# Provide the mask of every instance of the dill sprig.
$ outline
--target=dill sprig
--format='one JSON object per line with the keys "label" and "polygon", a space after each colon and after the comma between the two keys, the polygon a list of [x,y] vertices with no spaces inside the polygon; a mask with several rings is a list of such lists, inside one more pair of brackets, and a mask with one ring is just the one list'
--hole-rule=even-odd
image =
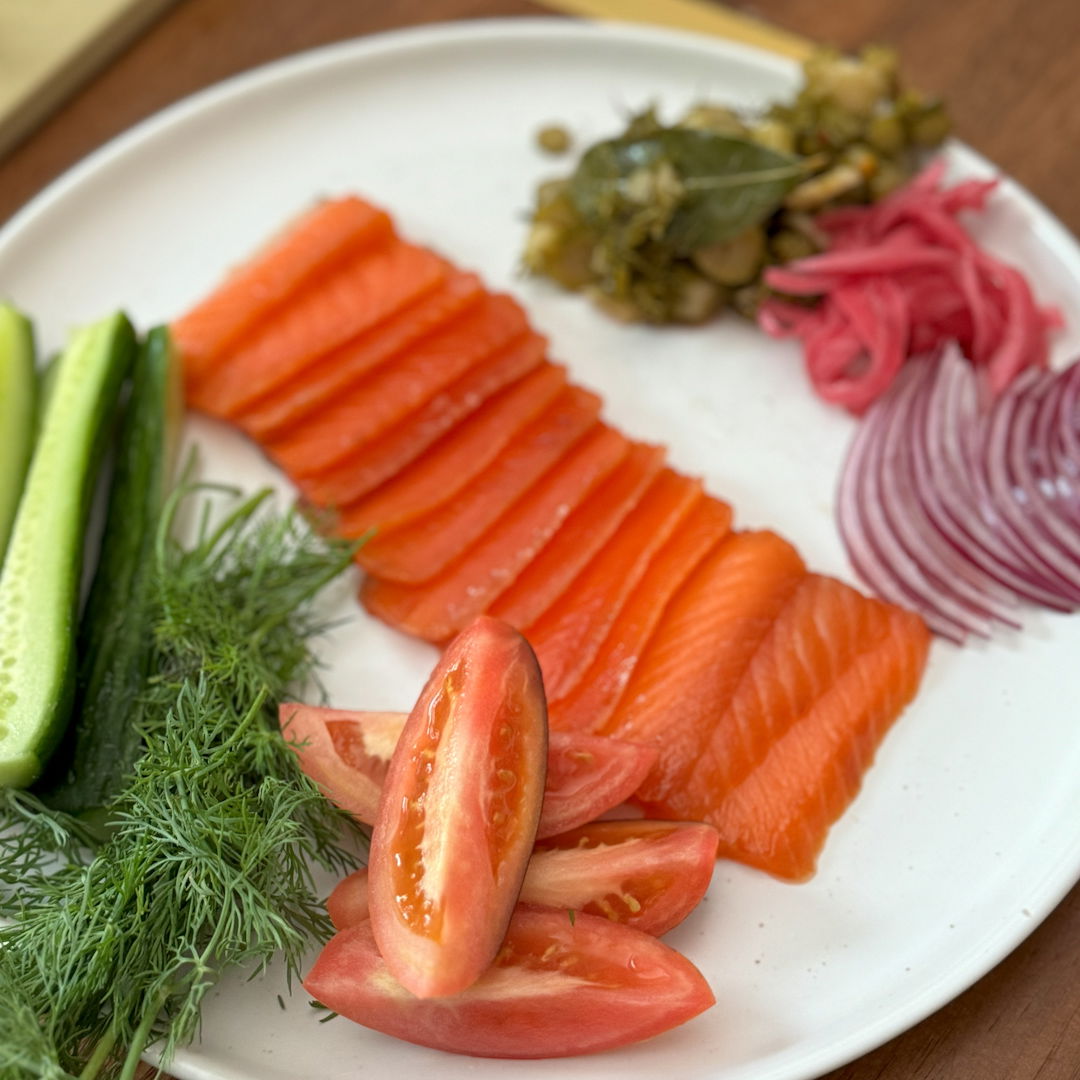
{"label": "dill sprig", "polygon": [[10,865],[0,911],[14,921],[0,931],[0,1075],[130,1079],[146,1046],[157,1043],[164,1060],[197,1034],[201,1001],[226,968],[258,971],[279,953],[291,979],[309,942],[326,939],[330,929],[312,879],[313,864],[341,874],[357,865],[355,857],[340,841],[345,819],[300,772],[295,755],[278,734],[275,708],[288,689],[316,674],[310,638],[327,627],[311,600],[350,563],[353,548],[317,539],[297,516],[265,513],[265,494],[238,504],[219,525],[204,513],[195,543],[186,548],[171,537],[181,496],[171,501],[159,536],[153,610],[154,672],[140,706],[141,752],[121,793],[105,809],[104,840],[89,859],[81,857],[90,838],[80,824],[37,803],[32,796],[10,796],[3,808],[0,860]]}

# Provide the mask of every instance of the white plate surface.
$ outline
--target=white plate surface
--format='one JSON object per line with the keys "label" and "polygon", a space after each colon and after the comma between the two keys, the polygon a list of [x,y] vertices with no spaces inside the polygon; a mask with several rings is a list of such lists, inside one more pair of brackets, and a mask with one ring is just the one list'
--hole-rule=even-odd
{"label": "white plate surface", "polygon": [[[702,94],[750,107],[793,89],[797,75],[786,62],[734,45],[656,30],[521,20],[428,28],[348,43],[273,65],[183,102],[113,143],[50,188],[0,233],[0,291],[35,314],[45,348],[58,346],[69,327],[123,305],[143,328],[181,312],[237,260],[318,195],[357,191],[391,208],[404,235],[434,247],[521,297],[577,380],[603,392],[609,419],[638,437],[668,443],[675,463],[733,502],[740,525],[774,527],[795,541],[813,567],[851,579],[832,519],[833,488],[852,422],[810,394],[794,347],[780,346],[733,320],[693,330],[626,329],[604,320],[583,302],[516,273],[532,190],[539,179],[567,166],[540,157],[531,135],[544,121],[565,121],[584,142],[618,130],[624,112],[656,100],[668,116]],[[925,1016],[975,981],[1031,931],[1076,880],[1080,866],[1079,619],[1032,612],[1022,634],[959,650],[937,643],[920,697],[888,737],[859,797],[832,833],[813,881],[792,887],[736,864],[720,863],[706,902],[668,940],[695,961],[713,985],[719,1004],[683,1028],[631,1049],[577,1060],[511,1063],[451,1057],[391,1040],[341,1020],[320,1025],[301,990],[279,1007],[280,977],[228,981],[209,1001],[200,1045],[182,1054],[173,1069],[184,1080],[338,1080],[360,1077],[488,1078],[806,1080],[865,1052]],[[325,647],[332,701],[345,707],[408,708],[436,654],[363,616],[344,587],[336,599],[349,621]],[[1055,361],[1080,353],[1080,252],[1071,237],[1031,198],[1007,181],[977,231],[1029,272],[1041,300],[1061,304],[1072,328],[1056,339]],[[244,440],[209,423],[192,422],[212,475],[251,487],[268,482],[289,489]],[[989,165],[956,146],[949,153],[956,174],[986,174]]]}

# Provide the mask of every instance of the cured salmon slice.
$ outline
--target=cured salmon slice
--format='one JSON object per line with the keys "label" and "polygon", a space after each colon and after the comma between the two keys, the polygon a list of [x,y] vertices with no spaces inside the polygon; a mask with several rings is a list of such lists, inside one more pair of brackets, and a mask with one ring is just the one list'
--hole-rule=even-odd
{"label": "cured salmon slice", "polygon": [[554,401],[510,440],[500,455],[453,498],[421,518],[402,527],[379,532],[357,555],[357,561],[370,573],[386,580],[413,583],[424,581],[436,575],[477,540],[502,514],[563,458],[568,451],[597,421],[602,403],[597,395],[572,385],[563,389]]}
{"label": "cured salmon slice", "polygon": [[799,881],[811,875],[829,827],[853,799],[885,733],[917,690],[928,651],[929,633],[918,616],[863,595],[839,581],[811,573],[800,582],[746,672],[733,699],[713,728],[703,754],[690,770],[684,787],[670,793],[663,806],[665,816],[681,817],[686,811],[715,825],[721,833],[720,853],[786,879]]}
{"label": "cured salmon slice", "polygon": [[349,505],[370,492],[416,460],[443,436],[494,394],[539,365],[547,352],[547,341],[542,337],[530,332],[479,363],[459,379],[375,440],[357,447],[338,463],[319,473],[294,478],[306,499],[316,506],[337,507]]}
{"label": "cured salmon slice", "polygon": [[587,669],[572,689],[557,701],[549,701],[549,721],[553,729],[595,732],[603,728],[615,707],[668,603],[701,560],[728,535],[732,516],[731,508],[724,502],[708,496],[698,502],[668,540],[657,552],[637,587],[623,608]]}
{"label": "cured salmon slice", "polygon": [[297,379],[292,380],[243,408],[236,418],[238,425],[260,443],[279,438],[324,404],[347,390],[369,372],[397,355],[412,344],[449,322],[479,300],[483,290],[479,278],[474,274],[451,269],[443,282],[364,334],[320,358]]}
{"label": "cured salmon slice", "polygon": [[547,695],[554,700],[568,693],[592,661],[615,619],[645,572],[653,556],[702,497],[701,483],[667,468],[661,471],[610,541],[602,547],[561,596],[537,621],[523,631],[532,645],[540,663]]}
{"label": "cured salmon slice", "polygon": [[704,559],[667,605],[602,733],[659,748],[660,759],[638,794],[646,801],[667,805],[700,754],[714,725],[727,707],[743,675],[787,601],[807,571],[794,547],[773,533],[764,531],[732,534]]}
{"label": "cured salmon slice", "polygon": [[212,370],[205,371],[199,381],[189,387],[188,404],[210,415],[232,419],[251,403],[298,376],[322,356],[368,330],[440,283],[448,274],[447,264],[432,252],[393,239],[354,254],[311,282],[255,326]]}
{"label": "cured salmon slice", "polygon": [[372,614],[404,632],[436,643],[447,640],[487,608],[549,541],[569,514],[615,468],[629,450],[628,440],[617,432],[601,424],[597,425],[534,486],[527,497],[518,501],[465,554],[434,579],[416,586],[368,577],[361,588],[361,600]]}
{"label": "cured salmon slice", "polygon": [[450,500],[496,459],[515,435],[550,404],[567,384],[565,368],[545,362],[494,396],[432,447],[429,452],[372,492],[339,512],[337,530],[344,537],[359,537],[371,528],[392,529],[412,521]]}
{"label": "cured salmon slice", "polygon": [[314,475],[341,460],[357,448],[384,433],[480,361],[529,331],[523,309],[506,295],[486,295],[459,319],[419,342],[391,364],[378,368],[344,395],[311,414],[299,427],[267,445],[268,452],[293,476]]}
{"label": "cured salmon slice", "polygon": [[350,252],[388,238],[394,232],[388,215],[354,196],[319,202],[248,260],[234,269],[216,289],[171,325],[170,331],[182,360],[187,381],[194,385],[224,354],[226,349],[313,276],[328,269]]}
{"label": "cured salmon slice", "polygon": [[489,613],[520,628],[534,622],[566,589],[577,574],[607,541],[636,504],[662,468],[665,454],[663,448],[633,443],[626,458],[606,481],[573,512],[553,539],[494,603]]}

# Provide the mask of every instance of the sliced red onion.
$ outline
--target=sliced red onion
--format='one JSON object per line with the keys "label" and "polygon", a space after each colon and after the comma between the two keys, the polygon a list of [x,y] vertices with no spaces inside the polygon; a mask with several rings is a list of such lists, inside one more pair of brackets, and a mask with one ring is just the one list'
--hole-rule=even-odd
{"label": "sliced red onion", "polygon": [[1016,423],[1019,407],[1031,379],[1019,379],[996,400],[986,421],[983,437],[981,468],[983,487],[996,514],[997,526],[1008,543],[1038,569],[1049,589],[1070,600],[1080,604],[1080,567],[1052,540],[1046,537],[1038,521],[1027,515],[1017,497],[1018,493],[1011,481],[1008,458],[1010,433]]}
{"label": "sliced red onion", "polygon": [[925,581],[917,567],[896,540],[882,514],[881,497],[877,487],[879,476],[876,454],[883,425],[892,406],[892,396],[888,395],[875,405],[858,429],[841,475],[837,498],[837,510],[840,532],[849,557],[856,571],[881,598],[896,604],[913,608],[922,616],[932,631],[961,645],[969,632],[966,621],[957,620],[934,604],[926,602]]}
{"label": "sliced red onion", "polygon": [[979,375],[953,347],[937,357],[910,362],[865,417],[850,448],[839,483],[837,513],[841,535],[854,568],[883,599],[915,608],[934,632],[961,644],[969,634],[986,635],[993,623],[1018,626],[1009,609],[1020,599],[1065,612],[1080,608],[1080,525],[1076,516],[1080,489],[1080,361],[1058,375],[1029,368],[990,406]]}
{"label": "sliced red onion", "polygon": [[976,375],[956,350],[949,350],[927,375],[922,410],[912,437],[917,482],[923,501],[935,524],[955,549],[983,570],[1008,595],[1065,611],[1072,607],[1038,584],[1033,575],[1015,565],[1010,551],[1002,546],[979,513],[972,497],[971,446],[978,434],[978,411]]}
{"label": "sliced red onion", "polygon": [[930,601],[947,610],[959,621],[966,620],[971,633],[988,634],[987,619],[1017,626],[995,602],[999,589],[996,583],[987,579],[980,569],[953,550],[927,514],[923,499],[913,480],[912,432],[916,399],[926,380],[918,377],[906,379],[896,390],[881,442],[879,487],[884,513],[894,533],[924,577]]}

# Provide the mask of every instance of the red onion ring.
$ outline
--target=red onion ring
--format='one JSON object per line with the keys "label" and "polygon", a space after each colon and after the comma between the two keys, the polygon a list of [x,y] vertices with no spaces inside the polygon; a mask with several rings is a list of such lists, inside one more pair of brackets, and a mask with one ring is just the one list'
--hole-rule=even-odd
{"label": "red onion ring", "polygon": [[1009,608],[1022,599],[1062,612],[1080,608],[1080,361],[1058,374],[1028,368],[990,405],[987,369],[980,375],[953,345],[936,357],[909,362],[861,422],[847,455],[838,488],[836,517],[852,567],[881,598],[914,608],[934,632],[960,644],[970,635],[987,636],[993,623],[1019,627]]}

